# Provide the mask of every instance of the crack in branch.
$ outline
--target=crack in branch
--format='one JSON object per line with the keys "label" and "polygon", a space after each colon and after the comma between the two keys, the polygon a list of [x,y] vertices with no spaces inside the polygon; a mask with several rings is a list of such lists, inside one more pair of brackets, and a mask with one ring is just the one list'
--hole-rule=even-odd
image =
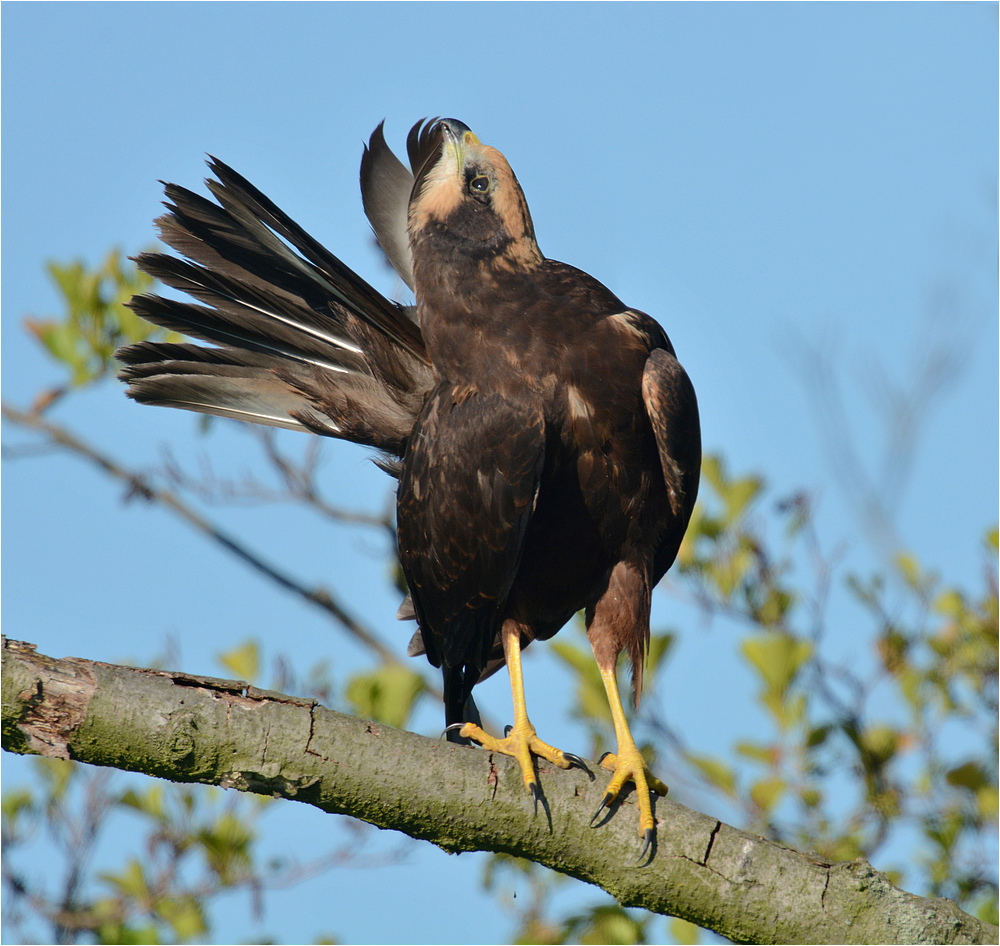
{"label": "crack in branch", "polygon": [[317,704],[313,703],[310,707],[309,712],[309,731],[305,748],[305,753],[314,756],[319,757],[319,754],[312,750],[311,745],[314,736],[315,718],[315,712]]}
{"label": "crack in branch", "polygon": [[706,851],[701,862],[701,866],[707,867],[709,858],[714,845],[715,840],[722,826],[722,821],[717,821],[711,833]]}
{"label": "crack in branch", "polygon": [[499,784],[499,774],[494,759],[493,753],[490,751],[488,760],[489,768],[489,774],[487,780],[487,784],[492,786],[492,792],[491,801],[495,800]]}

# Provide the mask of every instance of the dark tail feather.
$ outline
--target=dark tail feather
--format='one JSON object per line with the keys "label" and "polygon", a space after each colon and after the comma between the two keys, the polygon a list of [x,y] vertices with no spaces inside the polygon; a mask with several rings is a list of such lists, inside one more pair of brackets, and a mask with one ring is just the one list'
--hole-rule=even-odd
{"label": "dark tail feather", "polygon": [[121,349],[117,354],[126,366],[120,375],[135,400],[355,440],[399,457],[434,380],[412,309],[390,302],[322,246],[247,181],[219,160],[209,162],[218,179],[207,183],[218,204],[178,186],[165,184],[168,212],[157,221],[163,240],[185,259],[159,253],[142,254],[136,259],[140,268],[172,288],[188,294],[197,302],[182,302],[152,294],[134,297],[129,306],[155,325],[220,346],[215,348],[145,342]]}
{"label": "dark tail feather", "polygon": [[226,348],[205,348],[192,344],[147,343],[120,349],[116,356],[128,366],[118,375],[130,383],[129,395],[139,402],[186,409],[265,425],[313,432],[338,437],[344,434],[327,415],[319,413],[303,392],[312,380],[307,373],[290,362],[279,376],[275,371],[273,357],[252,352]]}
{"label": "dark tail feather", "polygon": [[315,240],[239,174],[217,159],[211,158],[209,165],[220,181],[207,181],[207,185],[225,209],[251,233],[280,254],[283,250],[297,267],[301,267],[301,262],[267,228],[283,237],[315,267],[314,278],[317,274],[325,280],[326,286],[339,301],[382,332],[419,357],[424,357],[423,339],[417,326],[411,319],[399,319],[404,308],[389,301]]}

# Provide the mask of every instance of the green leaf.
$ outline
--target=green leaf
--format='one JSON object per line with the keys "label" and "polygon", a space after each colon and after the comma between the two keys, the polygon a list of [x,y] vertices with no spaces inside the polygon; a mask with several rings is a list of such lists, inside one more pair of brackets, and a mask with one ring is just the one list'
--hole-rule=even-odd
{"label": "green leaf", "polygon": [[99,926],[98,933],[98,941],[103,944],[121,944],[125,946],[129,944],[158,944],[162,942],[155,924],[148,924],[135,926],[116,921],[112,921]]}
{"label": "green leaf", "polygon": [[4,818],[16,820],[22,812],[30,812],[34,806],[33,795],[26,789],[15,789],[3,793],[0,809]]}
{"label": "green leaf", "polygon": [[699,927],[694,924],[680,918],[671,918],[669,923],[670,941],[681,946],[696,946],[700,941],[700,932]]}
{"label": "green leaf", "polygon": [[824,725],[816,727],[810,729],[807,736],[806,745],[807,749],[812,749],[817,748],[825,743],[828,737],[833,730],[832,725]]}
{"label": "green leaf", "polygon": [[30,318],[25,320],[26,326],[52,357],[69,369],[70,383],[75,386],[87,384],[114,369],[113,353],[119,346],[154,336],[159,339],[176,340],[179,336],[154,327],[140,319],[124,305],[134,294],[144,292],[152,287],[154,280],[123,260],[120,251],[111,251],[97,268],[89,268],[79,261],[68,263],[48,262],[46,269],[61,298],[64,313],[58,318]]}
{"label": "green leaf", "polygon": [[158,822],[163,822],[165,818],[163,786],[157,784],[153,784],[141,792],[131,788],[122,793],[118,800],[121,805],[148,815]]}
{"label": "green leaf", "polygon": [[760,780],[752,785],[750,789],[750,796],[754,803],[766,816],[778,802],[786,790],[786,785],[783,779],[772,778]]}
{"label": "green leaf", "polygon": [[810,642],[777,632],[766,632],[743,640],[741,647],[743,653],[758,672],[765,684],[766,692],[782,699],[802,665],[810,658],[813,652],[813,646]]}
{"label": "green leaf", "polygon": [[743,741],[737,743],[735,747],[737,753],[745,757],[769,766],[774,765],[777,761],[778,754],[776,749],[772,747],[750,742]]}
{"label": "green leaf", "polygon": [[756,477],[747,477],[740,479],[729,478],[724,461],[718,455],[708,455],[703,458],[702,469],[703,477],[714,490],[724,504],[726,511],[725,516],[726,524],[731,526],[742,516],[751,502],[763,490],[763,481]]}
{"label": "green leaf", "polygon": [[896,567],[907,584],[915,590],[921,590],[923,586],[924,582],[921,570],[918,562],[915,557],[905,552],[901,552],[896,555],[895,560]]}
{"label": "green leaf", "polygon": [[609,905],[602,904],[570,918],[566,921],[564,935],[561,941],[577,942],[583,944],[632,944],[645,942],[646,915],[633,916],[617,904]]}
{"label": "green leaf", "polygon": [[704,532],[704,507],[702,503],[697,502],[693,511],[676,557],[677,567],[682,570],[693,567],[696,561],[695,547],[698,536]]}
{"label": "green leaf", "polygon": [[990,777],[979,763],[971,761],[951,769],[946,774],[946,779],[949,784],[965,788],[974,793],[978,792],[980,788],[990,784]]}
{"label": "green leaf", "polygon": [[763,482],[755,477],[748,477],[736,480],[731,482],[723,497],[726,503],[728,520],[732,523],[742,516],[750,504],[762,490]]}
{"label": "green leaf", "polygon": [[149,901],[149,890],[142,865],[136,859],[130,859],[127,863],[125,869],[119,873],[102,873],[98,875],[101,879],[115,887],[120,893],[135,900],[140,904],[147,905]]}
{"label": "green leaf", "polygon": [[229,671],[239,679],[254,683],[260,671],[260,651],[257,642],[253,640],[248,641],[225,653],[217,655],[217,660]]}
{"label": "green leaf", "polygon": [[736,795],[736,777],[732,768],[718,758],[687,753],[686,757],[688,761],[697,767],[708,780],[730,795]]}
{"label": "green leaf", "polygon": [[672,648],[676,640],[676,635],[672,633],[664,633],[662,634],[651,634],[648,653],[646,660],[646,675],[648,679],[653,679],[661,663]]}
{"label": "green leaf", "polygon": [[34,767],[44,783],[50,802],[58,802],[62,800],[70,784],[74,779],[77,773],[77,766],[73,762],[54,758],[38,757],[32,760]]}
{"label": "green leaf", "polygon": [[812,809],[820,804],[823,797],[821,792],[814,788],[803,788],[799,793],[801,801],[807,808]]}
{"label": "green leaf", "polygon": [[416,701],[426,688],[424,677],[408,668],[394,664],[384,664],[373,672],[352,677],[346,686],[345,697],[356,715],[399,728],[405,727]]}
{"label": "green leaf", "polygon": [[198,832],[197,839],[202,848],[209,867],[216,874],[223,885],[227,886],[240,882],[249,874],[251,864],[250,849],[255,837],[253,830],[245,823],[234,815],[227,813],[218,818],[214,823]]}
{"label": "green leaf", "polygon": [[557,640],[549,644],[550,651],[564,661],[576,674],[576,681],[574,714],[579,718],[592,722],[605,723],[612,719],[606,693],[596,662],[589,648],[585,649],[565,641]]}
{"label": "green leaf", "polygon": [[558,656],[574,670],[578,672],[585,672],[596,665],[592,652],[562,640],[555,640],[549,646],[551,651]]}
{"label": "green leaf", "polygon": [[934,608],[940,614],[958,619],[964,617],[968,611],[968,607],[962,594],[956,589],[947,589],[938,595],[934,602]]}
{"label": "green leaf", "polygon": [[171,926],[179,940],[190,940],[207,931],[203,910],[198,900],[193,895],[185,895],[180,897],[165,897],[158,900],[154,905],[154,911]]}
{"label": "green leaf", "polygon": [[975,915],[982,921],[996,926],[1000,920],[1000,909],[998,909],[998,901],[992,893],[988,893],[982,903],[975,911]]}
{"label": "green leaf", "polygon": [[754,563],[754,556],[752,548],[746,542],[741,542],[738,547],[713,562],[706,567],[707,576],[713,580],[722,596],[726,598],[731,597],[743,584],[746,577]]}
{"label": "green leaf", "polygon": [[778,588],[772,587],[767,590],[763,603],[754,609],[754,617],[761,624],[767,627],[782,623],[794,600],[793,595]]}
{"label": "green leaf", "polygon": [[877,764],[882,765],[894,756],[898,750],[901,742],[900,734],[893,728],[883,725],[876,725],[868,728],[861,733],[859,741],[862,748]]}
{"label": "green leaf", "polygon": [[1000,795],[996,784],[980,786],[976,794],[976,800],[979,817],[986,821],[994,823],[998,820],[998,811],[1000,811]]}

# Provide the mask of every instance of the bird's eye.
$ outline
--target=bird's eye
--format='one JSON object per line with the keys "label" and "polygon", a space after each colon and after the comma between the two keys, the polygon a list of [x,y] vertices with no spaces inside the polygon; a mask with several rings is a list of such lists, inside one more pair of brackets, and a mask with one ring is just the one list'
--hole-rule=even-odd
{"label": "bird's eye", "polygon": [[484,175],[478,175],[470,179],[468,186],[471,193],[481,195],[487,194],[490,189],[490,182],[488,177]]}

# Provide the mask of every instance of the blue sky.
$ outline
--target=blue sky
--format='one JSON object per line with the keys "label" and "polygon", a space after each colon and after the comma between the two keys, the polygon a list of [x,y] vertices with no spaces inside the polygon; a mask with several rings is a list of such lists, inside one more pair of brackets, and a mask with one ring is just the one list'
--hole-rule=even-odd
{"label": "blue sky", "polygon": [[[409,125],[427,115],[453,115],[505,153],[524,187],[543,252],[587,270],[665,326],[698,391],[706,450],[724,452],[734,473],[762,472],[778,497],[805,488],[817,498],[820,533],[829,548],[842,544],[859,571],[880,561],[859,514],[862,475],[890,490],[897,540],[950,580],[974,584],[981,567],[978,538],[997,518],[997,8],[995,4],[497,4],[5,4],[2,10],[3,251],[2,396],[21,406],[61,374],[22,333],[22,316],[49,313],[57,302],[42,263],[79,257],[95,265],[112,245],[132,253],[153,243],[161,179],[197,187],[209,152],[237,168],[341,258],[388,294],[396,289],[371,246],[356,182],[362,143],[384,117],[389,143],[401,151]],[[219,673],[214,656],[252,635],[302,669],[327,656],[340,676],[370,663],[309,610],[266,586],[157,511],[122,502],[121,490],[72,458],[54,455],[3,464],[4,631],[53,654],[148,663],[172,634],[186,671]],[[442,918],[442,906],[478,883],[482,860],[415,846],[401,867],[336,872],[269,899],[265,928],[291,941],[326,929],[346,941],[476,942],[508,921],[488,897]],[[385,546],[367,533],[314,525],[292,509],[223,509],[211,515],[310,582],[327,582],[402,650],[410,631],[393,621],[397,596],[385,586]],[[251,437],[224,424],[202,439],[189,415],[137,407],[110,382],[60,404],[52,417],[138,466],[153,466],[167,441],[189,465],[207,455],[218,473],[238,476],[255,462]],[[722,677],[726,701],[707,699],[696,668],[737,646],[737,638],[698,623],[660,592],[653,624],[683,630],[661,699],[689,741],[722,753],[739,734],[752,684]],[[909,389],[921,365],[944,351],[956,366],[951,379],[920,411],[911,462],[891,456],[890,391]],[[324,452],[323,483],[338,502],[378,511],[386,506],[390,485],[357,448],[332,443]],[[850,467],[816,404],[818,364],[832,367],[858,467]],[[307,852],[338,836],[334,819],[301,810],[270,817]],[[544,655],[527,666],[529,706],[540,731],[566,729],[565,698],[531,704],[532,674],[560,673]],[[242,904],[220,922],[219,937],[253,935]],[[510,699],[502,679],[480,700],[503,719]],[[428,704],[415,727],[432,734],[441,712]],[[4,786],[15,783],[24,763],[4,756]],[[398,892],[398,910],[372,894],[385,883]],[[843,652],[866,647],[845,630]],[[5,424],[4,446],[20,440]]]}

